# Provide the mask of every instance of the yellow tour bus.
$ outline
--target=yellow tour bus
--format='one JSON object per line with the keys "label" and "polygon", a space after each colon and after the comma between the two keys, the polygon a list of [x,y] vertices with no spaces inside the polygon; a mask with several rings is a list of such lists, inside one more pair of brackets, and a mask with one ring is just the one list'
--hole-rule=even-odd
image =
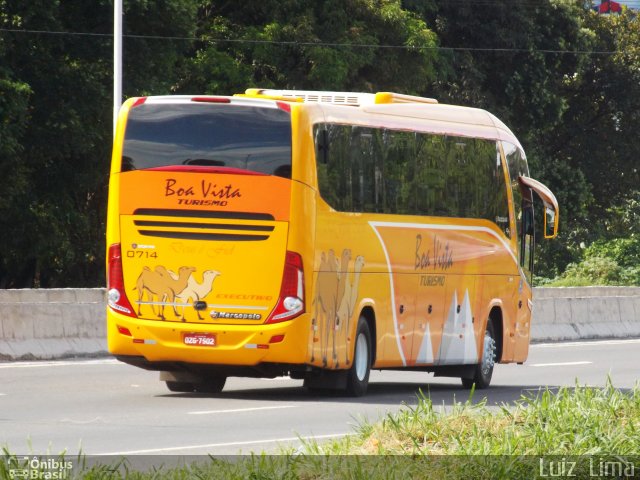
{"label": "yellow tour bus", "polygon": [[544,238],[557,236],[559,206],[551,190],[529,176],[525,153],[512,131],[493,115],[480,109],[441,104],[432,99],[391,93],[361,93],[250,89],[235,96],[166,96],[131,98],[122,105],[117,124],[110,177],[107,226],[108,348],[119,361],[158,372],[171,392],[220,392],[229,376],[301,378],[311,390],[341,389],[354,396],[365,394],[371,369],[408,369],[461,378],[464,387],[489,387],[495,363],[525,362],[528,354],[532,306],[532,279],[535,238],[533,194],[544,206]]}

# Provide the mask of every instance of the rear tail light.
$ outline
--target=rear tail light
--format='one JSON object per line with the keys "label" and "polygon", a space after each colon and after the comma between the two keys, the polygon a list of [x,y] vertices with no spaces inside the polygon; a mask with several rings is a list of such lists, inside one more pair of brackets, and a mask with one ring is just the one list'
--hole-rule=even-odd
{"label": "rear tail light", "polygon": [[291,113],[291,104],[287,102],[279,101],[276,102],[278,108],[288,113]]}
{"label": "rear tail light", "polygon": [[304,295],[304,277],[302,257],[298,253],[287,251],[286,254],[284,271],[279,299],[276,306],[265,323],[276,323],[293,319],[305,312]]}
{"label": "rear tail light", "polygon": [[147,97],[138,97],[131,106],[131,108],[134,108],[141,105],[145,103],[147,99]]}
{"label": "rear tail light", "polygon": [[122,265],[121,247],[120,244],[114,244],[109,247],[108,270],[107,301],[110,308],[118,312],[131,317],[137,318],[137,317],[124,291],[124,283]]}

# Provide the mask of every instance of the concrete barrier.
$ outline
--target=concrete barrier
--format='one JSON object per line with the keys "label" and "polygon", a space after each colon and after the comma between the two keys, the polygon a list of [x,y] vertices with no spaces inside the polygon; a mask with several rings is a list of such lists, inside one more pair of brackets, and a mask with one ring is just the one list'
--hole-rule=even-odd
{"label": "concrete barrier", "polygon": [[534,308],[531,329],[531,341],[554,341],[611,338],[619,338],[640,337],[640,287],[568,287],[564,288],[534,288]]}
{"label": "concrete barrier", "polygon": [[79,356],[99,356],[107,354],[106,333],[105,289],[26,289],[24,290],[0,290],[0,359],[5,360],[49,359]]}
{"label": "concrete barrier", "polygon": [[[35,359],[50,359],[80,356],[99,356],[107,354],[106,337],[105,289],[38,289],[32,290],[0,290],[0,360]],[[531,331],[531,337],[533,342],[590,339],[640,337],[640,288],[630,287],[588,287],[584,288],[534,288],[534,307]]]}

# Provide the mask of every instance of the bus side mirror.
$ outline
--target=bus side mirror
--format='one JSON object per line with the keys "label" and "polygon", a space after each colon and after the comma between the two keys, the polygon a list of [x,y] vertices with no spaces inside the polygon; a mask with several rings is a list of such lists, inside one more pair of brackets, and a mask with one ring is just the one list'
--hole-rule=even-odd
{"label": "bus side mirror", "polygon": [[557,200],[553,193],[543,184],[531,178],[522,175],[518,177],[519,185],[527,187],[537,194],[542,201],[545,208],[544,223],[544,239],[556,238],[558,232],[559,214],[559,209]]}
{"label": "bus side mirror", "polygon": [[544,236],[546,239],[555,238],[558,232],[558,219],[554,208],[547,206],[545,206],[544,227]]}

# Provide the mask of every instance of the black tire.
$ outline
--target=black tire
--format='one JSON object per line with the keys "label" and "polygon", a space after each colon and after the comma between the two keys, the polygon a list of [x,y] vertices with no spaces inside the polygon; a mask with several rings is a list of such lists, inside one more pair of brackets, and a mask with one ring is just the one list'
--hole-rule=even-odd
{"label": "black tire", "polygon": [[351,396],[359,397],[365,394],[367,390],[372,360],[371,335],[369,327],[365,317],[361,316],[358,321],[355,338],[353,361],[347,375],[347,382],[346,393]]}
{"label": "black tire", "polygon": [[220,393],[223,389],[226,382],[226,376],[216,376],[214,377],[207,377],[203,382],[194,384],[194,388],[196,392],[201,393]]}
{"label": "black tire", "polygon": [[166,385],[168,389],[172,392],[186,393],[190,393],[195,391],[195,387],[193,383],[188,382],[174,381],[165,381]]}
{"label": "black tire", "polygon": [[475,389],[484,389],[489,387],[491,380],[496,358],[496,341],[492,323],[489,318],[485,332],[483,344],[483,351],[480,363],[475,366],[474,376],[471,378],[462,378],[462,384],[465,389],[470,389],[475,385]]}

